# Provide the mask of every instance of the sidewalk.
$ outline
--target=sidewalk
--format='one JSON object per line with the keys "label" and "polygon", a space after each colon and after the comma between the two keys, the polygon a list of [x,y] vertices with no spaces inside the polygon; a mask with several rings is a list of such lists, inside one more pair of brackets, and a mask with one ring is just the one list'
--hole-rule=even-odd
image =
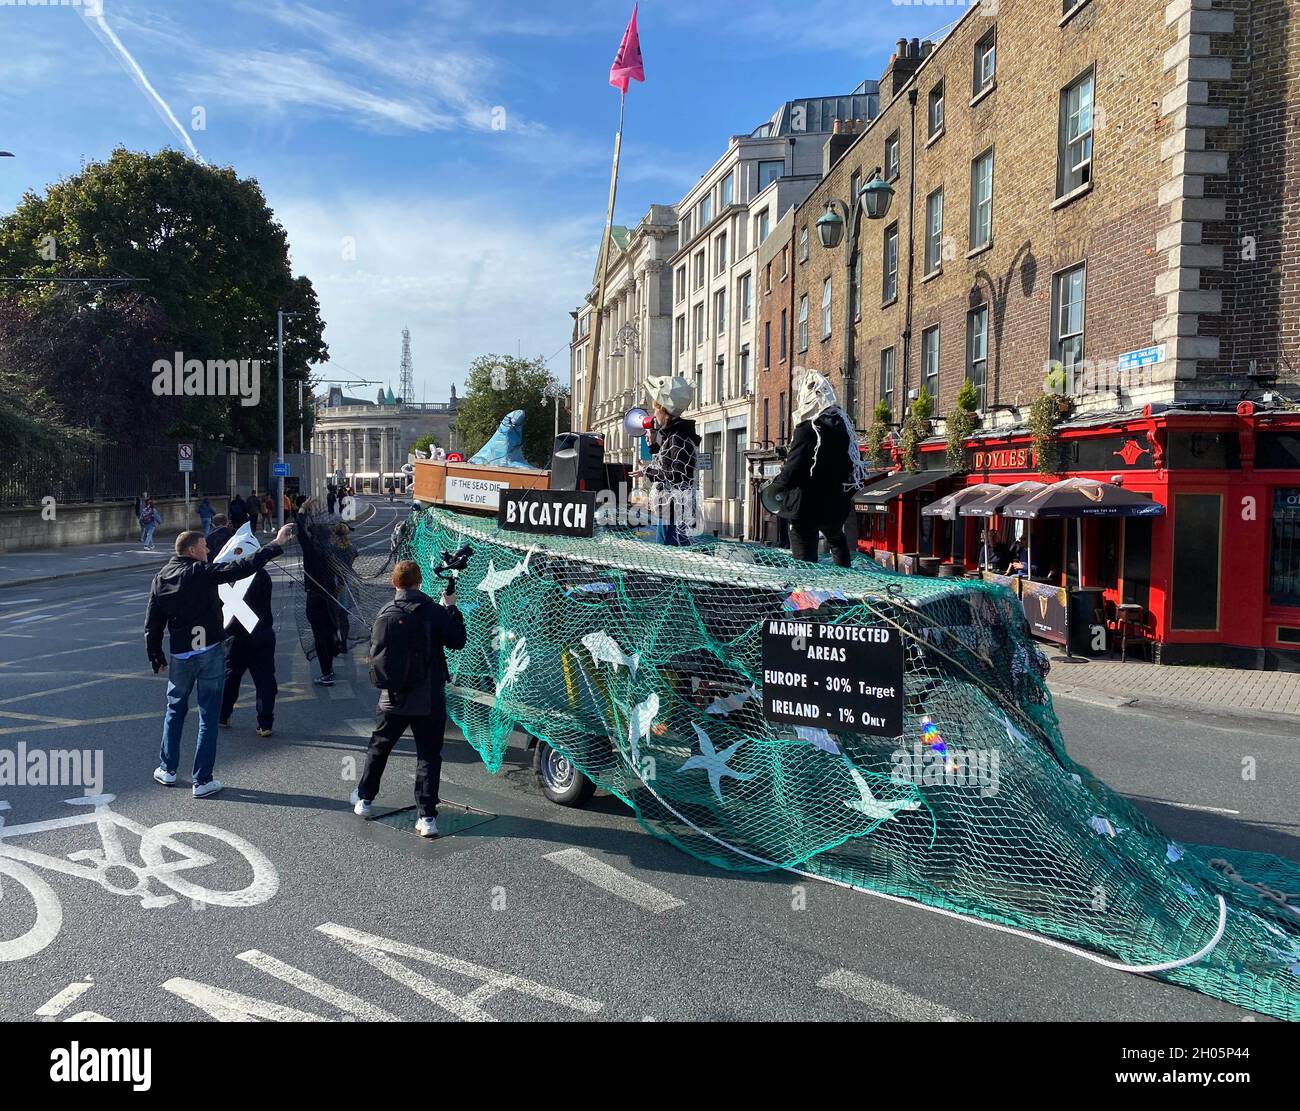
{"label": "sidewalk", "polygon": [[1177,706],[1221,710],[1241,714],[1300,715],[1300,673],[1259,671],[1212,667],[1155,665],[1142,661],[1121,662],[1105,660],[1069,663],[1055,657],[1047,681],[1053,695],[1066,695],[1110,706],[1159,702]]}
{"label": "sidewalk", "polygon": [[[48,581],[103,573],[140,567],[158,569],[172,556],[175,533],[165,536],[155,536],[155,551],[147,551],[137,542],[107,543],[63,547],[41,551],[5,553],[0,556],[0,589],[35,584]],[[366,523],[377,511],[373,504],[365,504],[354,525]],[[259,539],[264,543],[270,542],[270,534],[259,532]]]}

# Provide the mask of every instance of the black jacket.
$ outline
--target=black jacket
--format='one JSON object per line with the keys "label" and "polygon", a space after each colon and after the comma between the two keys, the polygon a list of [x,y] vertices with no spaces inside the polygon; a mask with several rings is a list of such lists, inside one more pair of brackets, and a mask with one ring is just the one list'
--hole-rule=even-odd
{"label": "black jacket", "polygon": [[[814,421],[803,421],[796,425],[787,458],[773,485],[799,492],[792,519],[816,525],[840,526],[850,512],[852,492],[844,487],[851,481],[853,469],[849,453],[849,436],[837,411],[827,410]],[[820,447],[817,436],[820,431]]]}
{"label": "black jacket", "polygon": [[242,624],[236,617],[226,628],[227,634],[240,639],[254,637],[259,639],[274,635],[274,618],[272,608],[272,579],[265,569],[261,569],[254,575],[253,580],[244,596],[244,601],[258,617],[258,621],[251,635]]}
{"label": "black jacket", "polygon": [[[427,716],[443,706],[443,687],[451,676],[443,649],[459,650],[466,644],[466,629],[460,609],[444,607],[419,590],[398,590],[393,601],[414,602],[425,618],[430,639],[430,671],[426,680],[411,690],[392,697],[387,690],[381,691],[378,709],[408,716]],[[371,657],[378,655],[384,646],[374,635],[380,626],[379,614],[372,632]],[[391,602],[380,611],[381,615],[392,606]]]}
{"label": "black jacket", "polygon": [[199,628],[203,631],[202,645],[213,645],[226,640],[222,619],[222,608],[217,589],[219,584],[234,582],[254,574],[268,562],[282,554],[282,547],[272,542],[249,558],[221,564],[210,564],[185,556],[174,556],[161,570],[153,581],[147,606],[145,631],[148,660],[156,668],[166,663],[162,642],[164,627],[170,631],[170,650],[172,654],[194,651]]}
{"label": "black jacket", "polygon": [[245,502],[240,495],[236,495],[228,504],[228,518],[230,525],[236,529],[248,520],[248,510]]}
{"label": "black jacket", "polygon": [[336,592],[337,574],[333,561],[328,528],[316,522],[311,515],[299,512],[294,515],[301,555],[306,595],[333,598]]}
{"label": "black jacket", "polygon": [[673,416],[652,440],[653,459],[645,468],[646,477],[653,483],[668,489],[677,490],[693,488],[698,460],[698,449],[701,439],[695,430],[695,422]]}

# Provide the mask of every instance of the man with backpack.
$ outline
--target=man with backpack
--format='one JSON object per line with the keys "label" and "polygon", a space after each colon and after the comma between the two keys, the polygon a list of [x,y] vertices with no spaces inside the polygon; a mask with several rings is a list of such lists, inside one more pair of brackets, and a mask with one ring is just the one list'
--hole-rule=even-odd
{"label": "man with backpack", "polygon": [[455,605],[455,579],[450,579],[439,605],[421,591],[422,575],[418,564],[407,559],[398,563],[391,577],[396,596],[376,617],[372,631],[370,675],[373,684],[381,690],[376,721],[360,782],[350,797],[355,815],[366,817],[377,794],[390,752],[409,726],[415,743],[417,756],[415,791],[418,814],[416,830],[422,837],[435,838],[442,747],[446,725],[445,684],[450,675],[443,649],[460,650],[467,641],[463,617]]}

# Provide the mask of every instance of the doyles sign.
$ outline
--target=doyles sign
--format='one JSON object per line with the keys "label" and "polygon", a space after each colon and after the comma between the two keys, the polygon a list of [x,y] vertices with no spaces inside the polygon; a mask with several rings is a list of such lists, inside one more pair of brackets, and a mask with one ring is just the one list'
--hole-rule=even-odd
{"label": "doyles sign", "polygon": [[1031,448],[1020,448],[996,450],[980,450],[972,453],[973,469],[977,471],[1020,471],[1032,469],[1034,465],[1034,456]]}
{"label": "doyles sign", "polygon": [[591,538],[594,534],[596,496],[594,491],[507,490],[501,490],[497,521],[503,531],[536,533],[546,535]]}
{"label": "doyles sign", "polygon": [[904,652],[899,632],[891,628],[773,618],[764,621],[762,651],[762,691],[764,716],[770,720],[837,731],[888,737],[900,736],[903,731],[903,704]]}

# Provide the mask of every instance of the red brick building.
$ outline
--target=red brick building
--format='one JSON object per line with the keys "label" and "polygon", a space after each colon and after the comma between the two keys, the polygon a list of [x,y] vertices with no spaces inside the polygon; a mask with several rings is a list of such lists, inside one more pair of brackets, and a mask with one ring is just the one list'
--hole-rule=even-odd
{"label": "red brick building", "polygon": [[[879,512],[859,514],[862,550],[937,558],[963,569],[973,566],[982,521],[960,517],[950,524],[921,516],[923,505],[966,484],[1084,475],[1148,492],[1165,508],[1164,516],[1138,521],[1085,521],[1082,578],[1111,604],[1138,604],[1160,659],[1216,658],[1272,667],[1300,647],[1300,5],[1296,0],[1174,0],[1166,5],[1104,0],[1001,0],[971,7],[939,44],[900,41],[880,84],[881,114],[859,134],[832,137],[824,180],[772,235],[760,264],[759,330],[774,337],[759,359],[756,411],[773,413],[771,440],[788,438],[792,369],[809,366],[832,377],[864,433],[878,401],[888,402],[894,429],[882,469],[915,467],[919,474]],[[1061,364],[1073,407],[1053,432],[1061,469],[1039,475],[1027,421],[1051,364]],[[889,210],[879,219],[856,216],[856,253],[846,229],[835,248],[824,247],[817,226],[832,201],[837,212],[877,170],[894,188]],[[1053,585],[1079,582],[1075,524],[1032,529]],[[946,453],[946,421],[966,380],[978,389],[978,425],[955,468]],[[922,385],[934,398],[935,434],[910,461],[898,451],[898,428]],[[760,451],[753,458],[754,489],[774,460]],[[756,512],[760,537],[776,538],[772,521]]]}

